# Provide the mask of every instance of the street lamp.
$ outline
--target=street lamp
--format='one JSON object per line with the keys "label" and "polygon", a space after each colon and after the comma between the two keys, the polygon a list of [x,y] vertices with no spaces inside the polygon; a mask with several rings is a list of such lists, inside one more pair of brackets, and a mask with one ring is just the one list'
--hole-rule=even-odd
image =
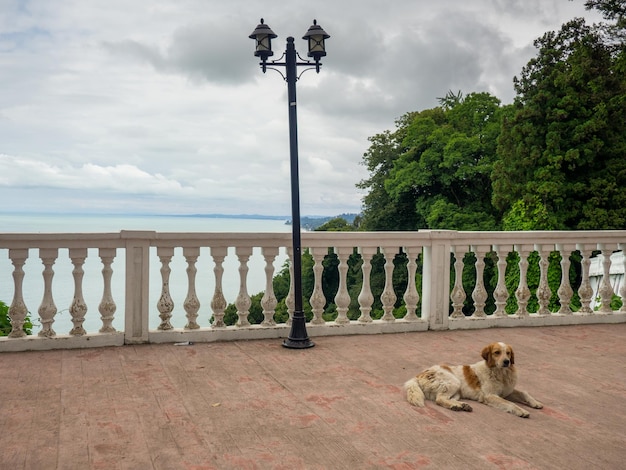
{"label": "street lamp", "polygon": [[[293,282],[295,301],[290,334],[283,344],[286,348],[301,349],[313,347],[314,343],[309,339],[306,329],[306,321],[302,304],[301,251],[301,237],[298,160],[296,83],[299,78],[296,67],[303,66],[308,68],[302,71],[314,68],[318,74],[321,64],[320,59],[326,55],[325,46],[325,39],[330,37],[315,20],[302,39],[308,40],[308,56],[314,61],[306,61],[299,56],[295,49],[293,37],[287,37],[286,49],[282,57],[277,61],[266,62],[273,55],[271,40],[278,37],[261,18],[260,23],[249,37],[257,42],[254,55],[261,59],[260,65],[264,74],[268,68],[277,71],[286,80],[288,87],[289,130],[290,150],[292,213],[292,222]],[[285,67],[285,75],[276,67]],[[284,62],[279,61],[284,58]]]}

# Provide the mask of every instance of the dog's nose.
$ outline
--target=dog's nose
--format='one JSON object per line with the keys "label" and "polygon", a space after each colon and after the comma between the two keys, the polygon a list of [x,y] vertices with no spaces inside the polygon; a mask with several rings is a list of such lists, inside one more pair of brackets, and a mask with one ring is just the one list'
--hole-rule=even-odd
{"label": "dog's nose", "polygon": [[508,367],[510,363],[510,360],[508,359],[506,359],[503,361],[503,365],[506,367]]}

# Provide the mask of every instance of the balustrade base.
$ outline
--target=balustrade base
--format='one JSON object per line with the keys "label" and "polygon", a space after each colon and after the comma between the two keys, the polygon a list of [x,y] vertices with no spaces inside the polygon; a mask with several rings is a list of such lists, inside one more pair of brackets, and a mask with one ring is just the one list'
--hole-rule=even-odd
{"label": "balustrade base", "polygon": [[[33,335],[18,338],[0,337],[0,352],[16,352],[34,350],[38,351],[58,349],[74,349],[123,345],[128,344],[149,343],[158,344],[184,342],[201,343],[244,340],[267,339],[288,339],[292,327],[284,323],[273,326],[252,325],[247,327],[203,328],[192,330],[177,328],[167,331],[151,330],[146,341],[125,341],[123,332],[89,334],[81,336],[60,335],[50,338],[44,338]],[[609,314],[600,313],[586,314],[576,313],[565,315],[555,313],[548,315],[530,314],[526,316],[511,315],[505,316],[466,317],[458,318],[448,317],[447,330],[464,330],[503,327],[528,327],[578,325],[599,323],[606,324],[626,323],[626,313],[617,311]],[[327,321],[324,325],[306,324],[309,335],[314,338],[327,336],[383,334],[411,332],[425,332],[430,329],[427,320],[421,319],[408,321],[399,319],[392,322],[377,320],[367,323],[351,321],[345,325]]]}
{"label": "balustrade base", "polygon": [[113,333],[92,333],[80,336],[62,335],[57,335],[53,337],[40,337],[36,335],[30,335],[19,338],[0,337],[0,352],[11,352],[36,351],[66,349],[75,349],[114,346],[121,346],[125,344],[124,336],[124,332],[115,332]]}
{"label": "balustrade base", "polygon": [[455,318],[449,318],[448,327],[449,330],[478,329],[508,327],[528,327],[551,326],[579,325],[588,324],[613,324],[626,322],[626,313],[619,312],[586,314],[575,312],[571,314],[565,314],[553,313],[548,315],[532,314],[521,316],[517,315],[499,316],[490,315],[479,318],[475,317]]}

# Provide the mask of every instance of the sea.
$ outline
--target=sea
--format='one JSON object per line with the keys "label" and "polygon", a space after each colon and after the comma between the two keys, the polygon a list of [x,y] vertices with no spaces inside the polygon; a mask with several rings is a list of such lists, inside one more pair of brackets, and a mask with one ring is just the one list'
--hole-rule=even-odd
{"label": "sea", "polygon": [[[81,233],[118,232],[122,230],[153,230],[159,232],[250,232],[254,233],[291,232],[291,226],[287,221],[288,217],[272,218],[257,216],[148,215],[8,214],[0,214],[0,233]],[[73,268],[67,249],[60,249],[58,258],[53,267],[55,273],[52,284],[53,298],[57,311],[52,327],[57,334],[67,334],[73,326],[69,310],[74,294]],[[83,326],[89,332],[96,332],[102,325],[98,308],[103,293],[102,266],[97,249],[89,249],[87,259],[84,265],[83,295],[88,307]],[[24,267],[25,275],[23,283],[24,299],[34,325],[33,331],[35,335],[41,328],[38,312],[43,296],[43,267],[37,249],[32,249]],[[210,304],[215,285],[212,259],[208,248],[202,248],[197,263],[196,292],[201,304],[197,321],[201,327],[210,327]],[[176,329],[184,327],[186,320],[183,304],[188,290],[186,264],[181,248],[177,248],[171,263],[170,290],[174,306],[171,322]],[[112,294],[119,313],[112,322],[116,330],[123,330],[125,253],[118,249],[113,265]],[[161,264],[156,254],[156,249],[151,249],[150,260],[150,329],[158,328],[160,321],[156,307],[161,293]],[[240,289],[239,264],[233,247],[224,261],[223,291],[228,303],[234,303]],[[265,263],[259,248],[255,248],[248,264],[247,290],[251,296],[265,290]],[[8,250],[0,248],[0,300],[10,306],[13,298],[13,267],[8,256]],[[287,259],[286,251],[281,249],[274,263],[275,273],[282,269]]]}

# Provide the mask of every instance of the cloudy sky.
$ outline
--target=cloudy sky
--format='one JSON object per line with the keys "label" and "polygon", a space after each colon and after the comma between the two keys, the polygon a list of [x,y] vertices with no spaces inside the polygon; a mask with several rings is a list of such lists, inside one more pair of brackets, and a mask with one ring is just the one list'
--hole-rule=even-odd
{"label": "cloudy sky", "polygon": [[286,36],[295,36],[297,50],[306,56],[306,42],[300,39],[314,19],[331,35],[321,73],[306,72],[298,83],[298,111],[301,205],[302,215],[330,215],[360,211],[362,195],[354,185],[368,175],[361,163],[370,136],[394,127],[394,120],[407,112],[433,107],[447,91],[488,91],[509,104],[514,97],[512,79],[535,53],[533,40],[578,15],[597,21],[600,17],[584,10],[583,0],[402,0],[262,1],[240,0],[0,0],[0,202],[0,212],[161,213],[290,214],[289,154],[286,85],[277,72],[262,73],[253,54],[254,42],[248,38],[262,16],[279,37],[272,43],[277,52],[284,50]]}

